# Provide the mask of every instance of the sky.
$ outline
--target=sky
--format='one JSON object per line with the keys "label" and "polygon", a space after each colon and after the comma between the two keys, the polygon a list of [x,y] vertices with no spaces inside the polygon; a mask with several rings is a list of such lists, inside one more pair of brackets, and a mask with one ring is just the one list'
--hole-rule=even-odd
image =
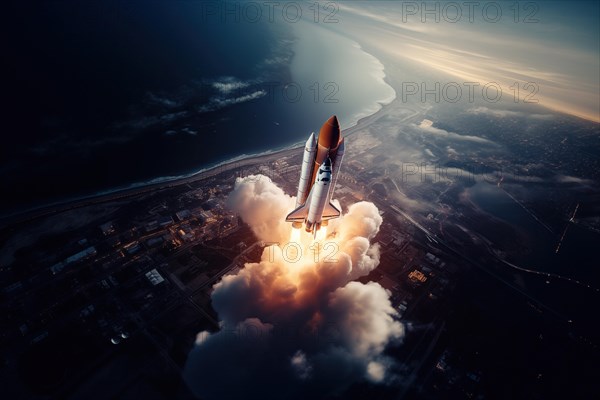
{"label": "sky", "polygon": [[421,2],[341,2],[339,21],[334,28],[355,36],[358,41],[386,54],[401,63],[413,63],[428,70],[443,83],[449,81],[443,77],[449,77],[458,82],[498,83],[506,94],[515,97],[515,82],[519,90],[516,101],[537,100],[538,105],[600,123],[600,89],[599,10],[598,2],[586,1],[582,2],[538,2],[518,3],[520,8],[516,15],[513,2],[479,2],[480,6],[471,11],[457,2],[461,8],[443,7],[447,2],[429,3],[434,11],[437,4],[438,11],[431,14],[424,13]]}

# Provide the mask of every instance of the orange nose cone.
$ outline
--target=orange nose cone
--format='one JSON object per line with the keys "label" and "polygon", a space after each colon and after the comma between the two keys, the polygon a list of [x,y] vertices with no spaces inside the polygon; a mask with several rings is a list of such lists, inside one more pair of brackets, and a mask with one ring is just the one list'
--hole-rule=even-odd
{"label": "orange nose cone", "polygon": [[334,114],[321,127],[318,140],[318,144],[323,147],[332,149],[337,147],[340,139],[340,127],[337,118]]}

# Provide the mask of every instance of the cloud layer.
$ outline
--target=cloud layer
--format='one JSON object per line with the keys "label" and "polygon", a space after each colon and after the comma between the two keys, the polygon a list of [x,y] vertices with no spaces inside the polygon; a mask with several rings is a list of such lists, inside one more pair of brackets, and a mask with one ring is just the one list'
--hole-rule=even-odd
{"label": "cloud layer", "polygon": [[390,383],[393,379],[392,361],[383,354],[387,344],[402,339],[404,330],[389,299],[389,293],[377,283],[362,284],[353,280],[369,273],[379,264],[379,247],[369,242],[378,232],[382,219],[373,203],[363,202],[352,205],[344,216],[329,225],[327,239],[321,241],[318,249],[306,233],[289,245],[291,226],[284,221],[286,213],[293,208],[295,199],[287,195],[266,177],[258,175],[238,179],[229,199],[229,206],[248,223],[257,237],[263,241],[280,243],[265,247],[260,262],[249,263],[235,275],[227,275],[213,287],[212,304],[221,322],[221,330],[216,333],[201,332],[186,364],[185,379],[194,393],[203,399],[224,398],[318,398],[341,392],[356,382]]}

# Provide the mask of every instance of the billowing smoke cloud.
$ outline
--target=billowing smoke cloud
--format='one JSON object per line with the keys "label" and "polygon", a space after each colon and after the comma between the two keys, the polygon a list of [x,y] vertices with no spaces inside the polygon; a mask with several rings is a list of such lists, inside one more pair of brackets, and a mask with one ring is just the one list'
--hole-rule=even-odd
{"label": "billowing smoke cloud", "polygon": [[319,398],[342,392],[352,384],[361,381],[386,384],[393,380],[393,361],[383,354],[388,343],[400,340],[405,332],[389,299],[389,293],[377,283],[362,284],[353,280],[372,271],[379,264],[379,247],[369,243],[379,230],[382,219],[373,203],[363,202],[352,205],[343,217],[331,222],[327,230],[328,236],[317,247],[306,232],[290,244],[291,225],[284,221],[286,213],[293,208],[295,199],[287,195],[266,177],[257,175],[238,179],[229,199],[229,206],[249,224],[258,238],[266,242],[279,243],[265,247],[260,262],[249,263],[235,275],[227,275],[213,287],[212,304],[221,322],[221,330],[216,333],[201,332],[186,364],[185,380],[194,393],[203,399],[242,398]]}
{"label": "billowing smoke cloud", "polygon": [[245,178],[237,180],[234,190],[230,195],[228,200],[229,206],[233,211],[237,212],[250,227],[258,238],[266,242],[284,242],[289,240],[290,224],[285,222],[285,215],[294,208],[295,199],[285,194],[282,189],[275,185],[266,177],[262,175],[251,175]]}

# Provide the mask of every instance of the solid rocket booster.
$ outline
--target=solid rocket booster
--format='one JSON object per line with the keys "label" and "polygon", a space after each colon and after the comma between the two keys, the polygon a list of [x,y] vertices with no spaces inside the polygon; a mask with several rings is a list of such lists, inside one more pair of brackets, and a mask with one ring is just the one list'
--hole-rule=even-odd
{"label": "solid rocket booster", "polygon": [[311,179],[317,145],[314,132],[310,136],[305,145],[300,178],[297,195],[296,207],[298,207],[304,203],[307,197],[312,183]]}
{"label": "solid rocket booster", "polygon": [[336,116],[332,116],[322,125],[317,141],[313,132],[310,136],[305,145],[297,195],[296,208],[286,217],[286,221],[293,223],[294,228],[299,228],[304,224],[308,232],[313,232],[316,236],[316,231],[322,226],[326,225],[328,220],[339,217],[341,212],[333,205],[331,201],[344,153],[344,140],[341,136],[338,120]]}

